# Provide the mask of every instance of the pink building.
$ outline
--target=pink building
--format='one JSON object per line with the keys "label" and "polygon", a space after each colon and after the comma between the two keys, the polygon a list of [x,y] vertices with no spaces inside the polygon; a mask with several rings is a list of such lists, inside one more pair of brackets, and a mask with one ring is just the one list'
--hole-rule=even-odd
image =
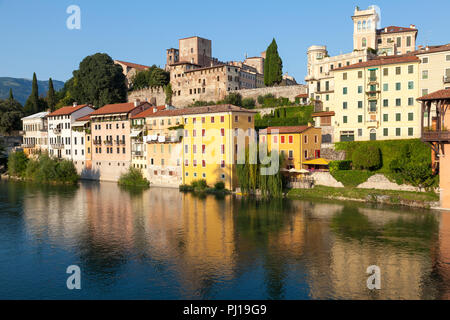
{"label": "pink building", "polygon": [[148,102],[134,102],[130,103],[123,103],[106,105],[90,114],[91,124],[92,146],[92,170],[89,174],[90,178],[109,181],[117,181],[122,172],[126,171],[131,164],[131,140],[130,136],[131,130],[131,125],[130,118],[134,115],[139,113],[151,107]]}

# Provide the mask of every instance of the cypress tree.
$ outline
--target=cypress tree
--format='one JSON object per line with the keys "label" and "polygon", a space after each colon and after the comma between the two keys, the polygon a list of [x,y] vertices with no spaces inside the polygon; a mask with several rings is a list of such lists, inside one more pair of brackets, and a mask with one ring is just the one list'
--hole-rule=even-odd
{"label": "cypress tree", "polygon": [[9,99],[10,101],[14,100],[13,91],[12,93],[12,88],[10,88],[9,93]]}
{"label": "cypress tree", "polygon": [[54,112],[57,101],[56,102],[56,97],[53,85],[52,78],[49,78],[49,88],[47,94],[47,102],[49,107],[52,112],[53,110]]}
{"label": "cypress tree", "polygon": [[264,82],[266,86],[272,86],[281,83],[282,79],[282,61],[278,53],[277,43],[274,38],[271,43],[268,47],[266,51],[266,57],[264,65]]}
{"label": "cypress tree", "polygon": [[32,87],[32,91],[24,106],[24,112],[28,115],[36,113],[39,111],[39,105],[38,86],[36,74],[37,73],[33,73]]}

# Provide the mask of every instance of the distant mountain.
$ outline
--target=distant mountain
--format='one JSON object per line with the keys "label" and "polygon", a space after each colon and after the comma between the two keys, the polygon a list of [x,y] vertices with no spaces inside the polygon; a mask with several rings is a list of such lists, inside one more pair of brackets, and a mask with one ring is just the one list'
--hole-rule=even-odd
{"label": "distant mountain", "polygon": [[[9,97],[9,93],[10,87],[13,91],[14,98],[24,105],[26,101],[31,93],[32,89],[32,79],[25,79],[6,77],[0,77],[0,99],[6,99]],[[48,90],[48,81],[38,81],[39,95],[43,95],[45,96]],[[56,92],[64,87],[64,82],[56,80],[53,80],[53,85]]]}

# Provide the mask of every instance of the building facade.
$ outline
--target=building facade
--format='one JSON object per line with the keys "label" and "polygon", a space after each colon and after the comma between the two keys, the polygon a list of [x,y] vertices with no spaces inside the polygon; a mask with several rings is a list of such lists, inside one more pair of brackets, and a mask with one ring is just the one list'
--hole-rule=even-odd
{"label": "building facade", "polygon": [[335,95],[334,137],[336,141],[358,141],[403,139],[420,138],[420,105],[415,101],[419,96],[419,60],[416,56],[402,57],[393,56],[380,58],[334,70]]}
{"label": "building facade", "polygon": [[76,168],[80,174],[84,168],[91,168],[92,152],[91,134],[90,119],[90,114],[79,118],[72,124],[72,159]]}
{"label": "building facade", "polygon": [[24,134],[22,147],[26,155],[34,155],[49,151],[48,150],[48,131],[47,120],[46,116],[50,113],[48,112],[41,112],[22,118],[23,130]]}
{"label": "building facade", "polygon": [[69,160],[73,160],[73,132],[72,127],[76,120],[93,112],[95,110],[89,105],[78,105],[74,102],[73,106],[69,106],[63,107],[47,115],[48,129],[49,155]]}

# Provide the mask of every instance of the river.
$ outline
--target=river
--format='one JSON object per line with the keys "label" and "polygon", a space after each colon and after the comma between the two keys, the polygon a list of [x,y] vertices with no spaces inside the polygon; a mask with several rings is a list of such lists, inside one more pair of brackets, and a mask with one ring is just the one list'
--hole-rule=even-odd
{"label": "river", "polygon": [[[0,181],[0,299],[446,299],[450,298],[450,212],[421,210],[399,207],[386,207],[347,202],[294,200],[258,201],[233,197],[198,196],[173,189],[153,188],[143,191],[121,189],[114,183],[81,182],[77,187],[57,187],[10,181]],[[66,268],[75,264],[81,269],[81,290],[68,290]],[[381,290],[369,290],[366,283],[368,276],[365,269],[373,264],[380,268]]]}

